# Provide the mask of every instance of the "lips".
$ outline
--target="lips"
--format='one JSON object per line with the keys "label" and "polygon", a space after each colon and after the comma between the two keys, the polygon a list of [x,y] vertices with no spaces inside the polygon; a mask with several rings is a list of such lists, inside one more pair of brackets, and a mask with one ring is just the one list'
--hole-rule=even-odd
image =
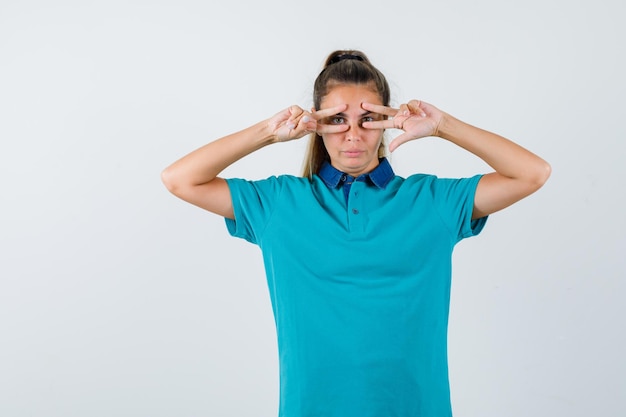
{"label": "lips", "polygon": [[361,150],[345,150],[347,151],[343,151],[344,155],[350,157],[357,157],[363,154],[365,152]]}

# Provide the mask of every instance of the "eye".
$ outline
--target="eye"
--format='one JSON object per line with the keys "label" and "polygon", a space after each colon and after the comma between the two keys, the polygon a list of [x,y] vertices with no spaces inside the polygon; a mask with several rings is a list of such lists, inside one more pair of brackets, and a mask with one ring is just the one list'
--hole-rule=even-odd
{"label": "eye", "polygon": [[345,118],[340,116],[335,116],[330,118],[330,124],[338,125],[340,124],[344,124],[345,122]]}
{"label": "eye", "polygon": [[379,117],[376,115],[366,115],[362,117],[359,124],[360,124],[361,127],[364,124],[362,123],[370,122],[374,122],[379,120]]}

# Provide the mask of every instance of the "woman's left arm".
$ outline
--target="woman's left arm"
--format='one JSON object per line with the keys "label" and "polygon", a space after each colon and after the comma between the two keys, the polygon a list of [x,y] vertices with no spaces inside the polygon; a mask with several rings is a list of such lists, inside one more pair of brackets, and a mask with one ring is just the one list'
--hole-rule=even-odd
{"label": "woman's left arm", "polygon": [[543,186],[551,174],[551,166],[540,157],[511,141],[494,133],[476,127],[463,122],[449,115],[444,114],[438,126],[437,136],[447,140],[463,148],[479,157],[493,168],[495,172],[484,175],[479,182],[475,193],[474,206],[472,218],[477,219],[498,211],[507,207],[533,193]]}
{"label": "woman's left arm", "polygon": [[495,172],[482,176],[476,191],[472,219],[483,217],[507,207],[538,190],[549,178],[551,171],[550,165],[543,159],[506,138],[463,122],[425,102],[413,100],[397,109],[364,103],[363,108],[392,117],[384,122],[371,122],[363,127],[392,127],[405,131],[390,143],[389,149],[393,152],[401,143],[427,136],[437,136],[447,140],[467,150],[480,158],[493,168]]}

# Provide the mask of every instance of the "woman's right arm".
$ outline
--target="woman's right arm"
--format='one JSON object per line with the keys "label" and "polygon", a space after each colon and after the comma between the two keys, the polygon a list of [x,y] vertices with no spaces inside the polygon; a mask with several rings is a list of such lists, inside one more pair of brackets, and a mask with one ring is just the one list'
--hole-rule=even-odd
{"label": "woman's right arm", "polygon": [[[297,106],[291,106],[272,117],[236,133],[224,137],[208,144],[188,154],[165,169],[162,173],[162,181],[170,192],[183,200],[214,213],[227,218],[234,218],[232,202],[229,188],[225,180],[218,177],[219,173],[238,160],[263,147],[276,142],[282,142],[302,137],[308,133],[317,130],[317,120],[323,117],[328,117],[328,111],[318,112],[314,115],[301,109]],[[335,113],[345,110],[337,107]]]}

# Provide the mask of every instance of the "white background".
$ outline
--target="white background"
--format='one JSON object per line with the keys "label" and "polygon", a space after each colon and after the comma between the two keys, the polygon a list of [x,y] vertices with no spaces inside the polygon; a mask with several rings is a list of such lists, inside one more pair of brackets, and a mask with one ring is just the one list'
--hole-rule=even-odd
{"label": "white background", "polygon": [[[387,76],[392,86],[394,105],[415,98],[425,100],[468,122],[507,136],[550,161],[554,174],[542,190],[512,208],[492,216],[481,236],[463,242],[456,248],[449,339],[453,405],[456,417],[593,416],[623,414],[626,367],[624,359],[625,276],[624,167],[625,107],[624,6],[620,1],[498,1],[248,1],[1,1],[0,6],[0,413],[1,417],[275,416],[278,397],[275,335],[259,248],[228,236],[222,219],[173,198],[160,183],[160,171],[174,160],[209,141],[259,121],[292,104],[311,107],[312,83],[328,53],[339,48],[361,48]],[[445,176],[467,176],[489,170],[481,161],[445,142],[426,139],[402,146],[391,158],[398,175],[425,172]],[[268,147],[229,168],[225,175],[256,179],[275,174],[299,172],[305,143],[301,141]]]}

